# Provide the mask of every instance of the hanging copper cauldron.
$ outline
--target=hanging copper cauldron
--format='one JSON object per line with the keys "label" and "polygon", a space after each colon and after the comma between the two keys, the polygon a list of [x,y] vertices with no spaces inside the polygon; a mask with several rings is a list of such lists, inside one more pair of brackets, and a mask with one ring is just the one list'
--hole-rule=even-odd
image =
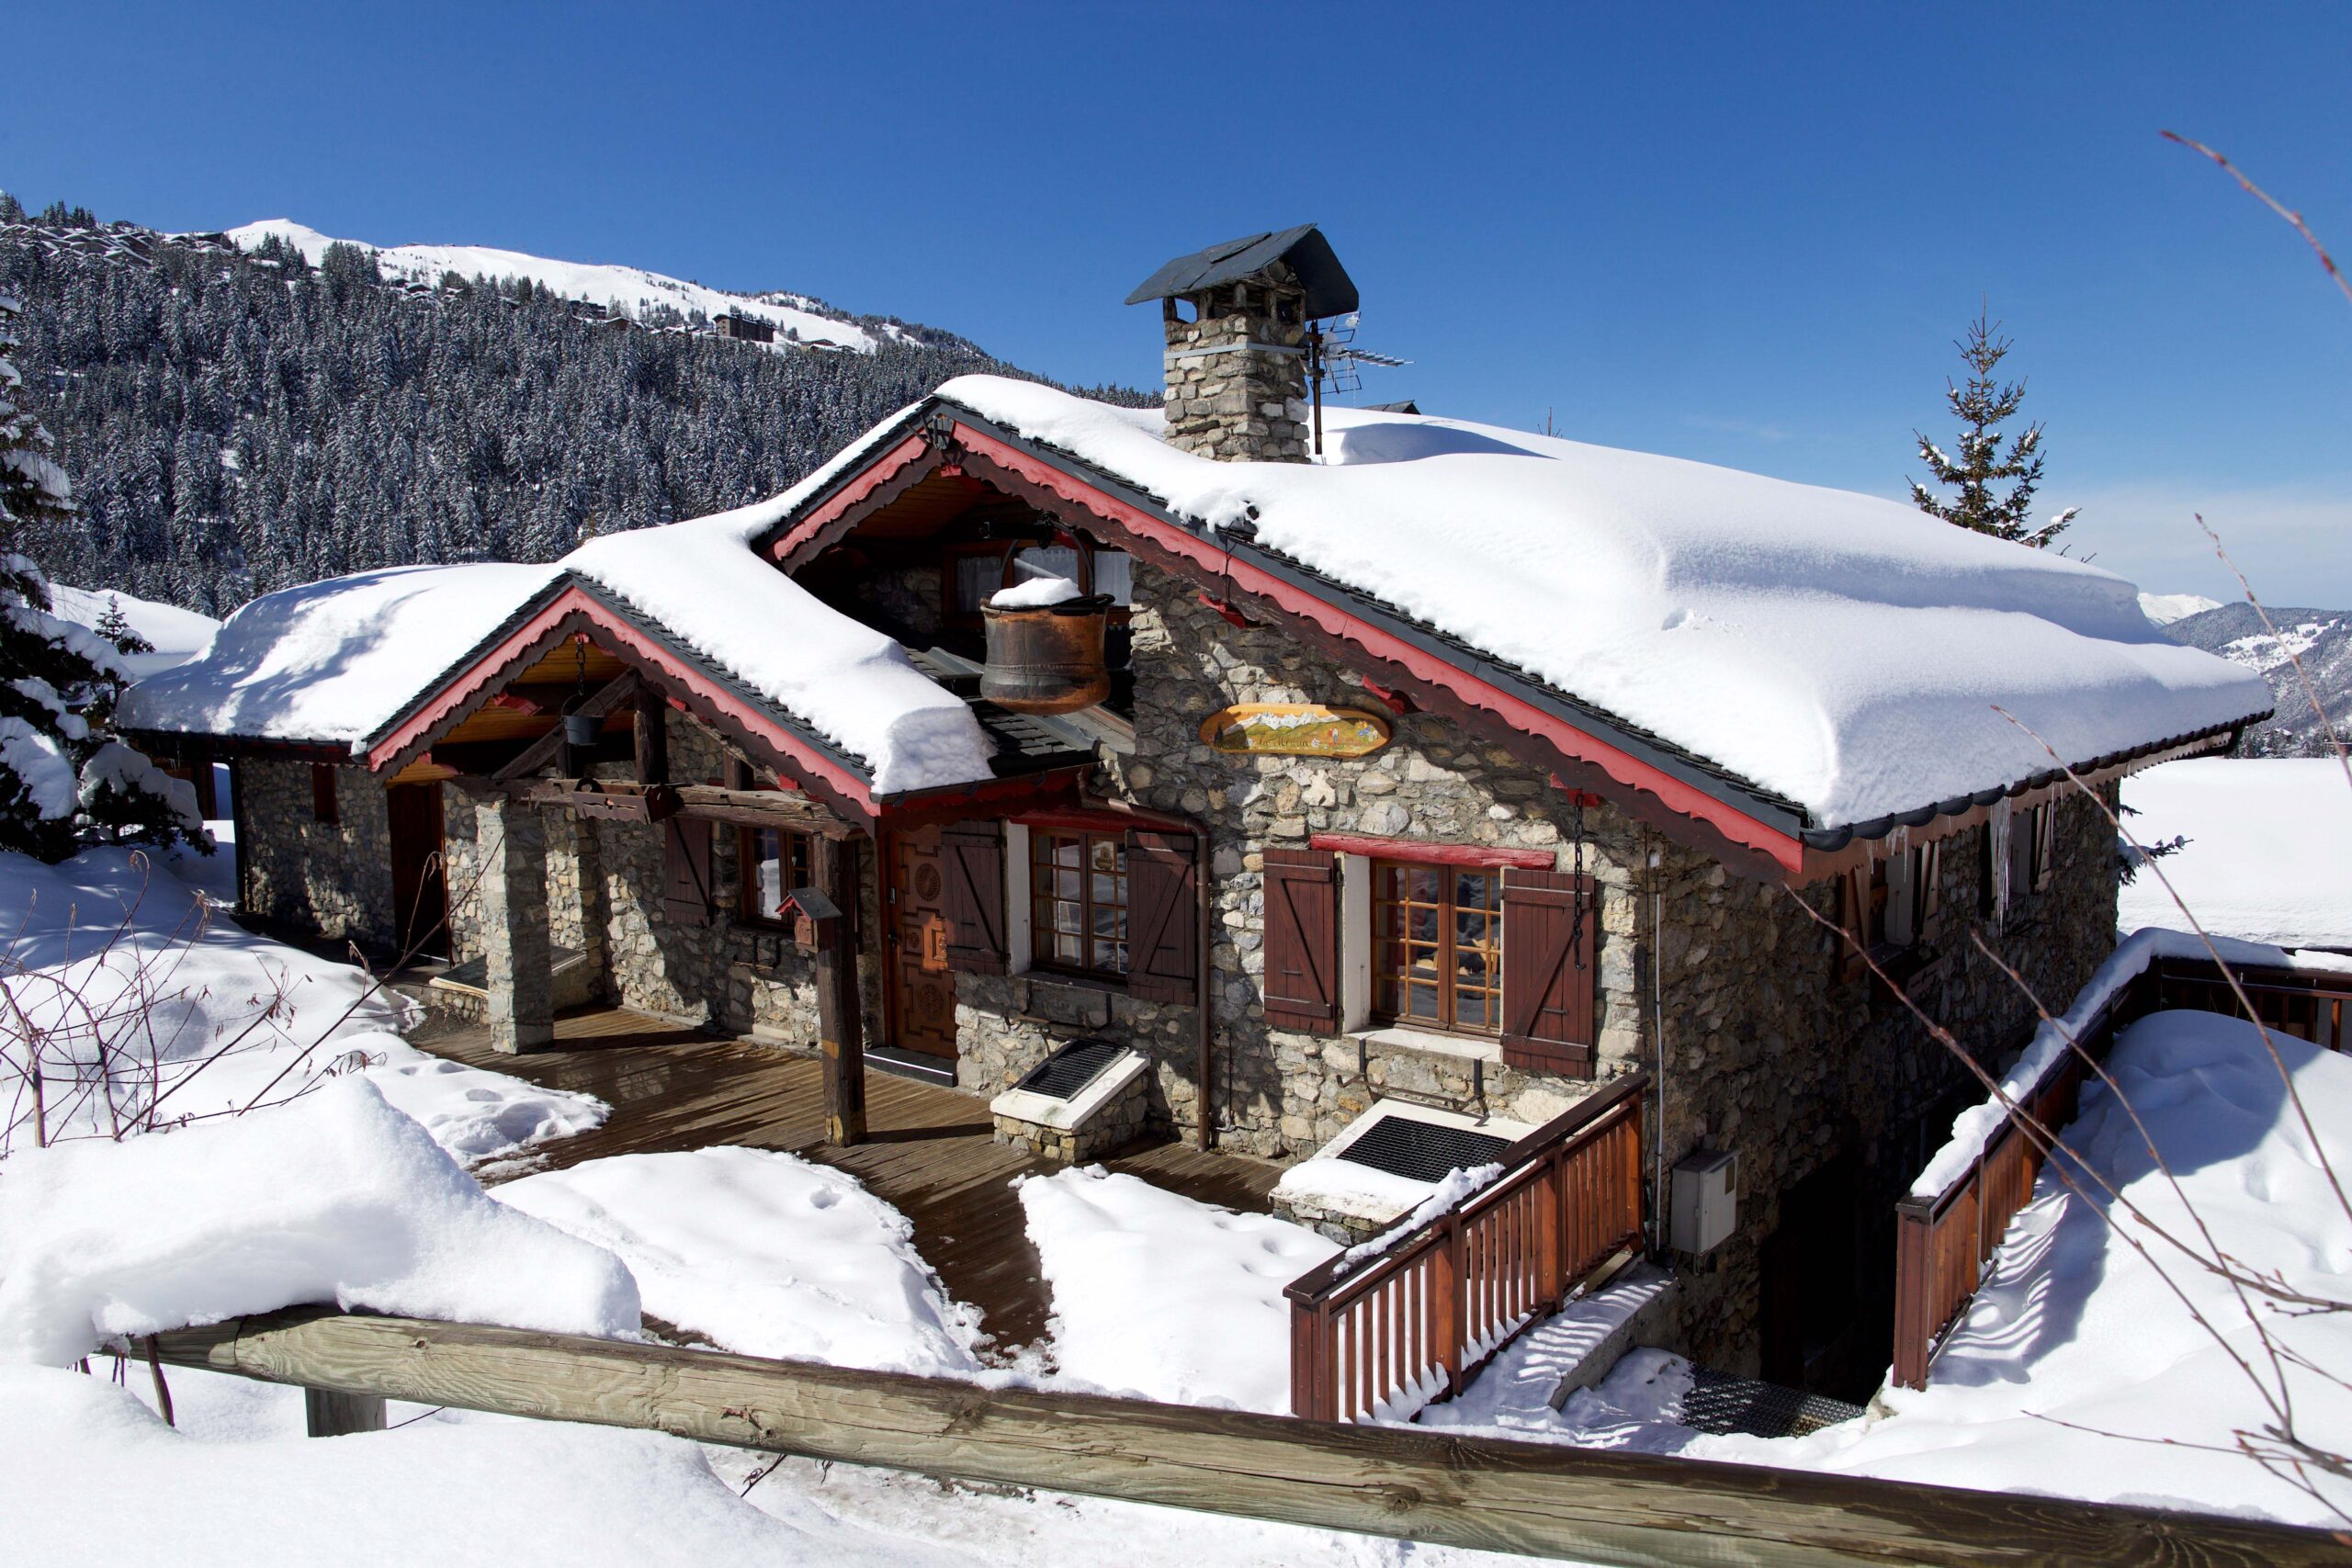
{"label": "hanging copper cauldron", "polygon": [[[998,607],[993,598],[981,607],[986,632],[986,658],[978,694],[1010,711],[1046,715],[1068,713],[1100,704],[1109,696],[1111,682],[1105,661],[1105,635],[1112,597],[1093,591],[1092,547],[1081,536],[1069,536],[1078,560],[1079,597],[1049,605]],[[1017,542],[1007,549],[999,592],[1013,585],[1015,562],[1023,546]]]}

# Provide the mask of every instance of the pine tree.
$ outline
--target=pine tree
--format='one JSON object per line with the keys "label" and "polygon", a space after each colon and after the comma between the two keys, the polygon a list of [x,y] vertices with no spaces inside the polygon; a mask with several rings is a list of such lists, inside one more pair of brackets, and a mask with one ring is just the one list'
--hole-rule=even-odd
{"label": "pine tree", "polygon": [[49,586],[37,566],[15,548],[22,530],[71,517],[74,505],[70,481],[50,455],[52,438],[21,405],[20,378],[9,354],[17,344],[13,324],[20,308],[13,298],[0,295],[0,847],[58,861],[73,852],[78,838],[97,836],[162,844],[182,837],[209,848],[190,785],[164,775],[144,757],[106,732],[115,699],[130,675],[118,650],[93,631],[52,615]]}
{"label": "pine tree", "polygon": [[[1963,387],[1946,381],[1951,412],[1962,423],[1957,460],[1949,456],[1928,436],[1915,430],[1918,455],[1936,484],[1955,489],[1958,495],[1946,500],[1917,480],[1909,480],[1914,503],[1921,510],[1964,528],[2044,548],[2069,526],[2079,508],[2068,508],[2038,529],[2032,525],[2030,506],[2042,472],[2041,423],[2031,423],[2003,448],[2001,425],[2018,412],[2027,387],[2023,381],[2001,382],[1993,374],[2012,345],[1982,309],[1964,337],[1954,344],[1971,372]],[[2007,494],[1996,493],[2006,483]]]}
{"label": "pine tree", "polygon": [[109,592],[107,610],[93,628],[96,634],[112,645],[122,654],[129,655],[153,652],[155,647],[132,626],[121,608],[119,596]]}

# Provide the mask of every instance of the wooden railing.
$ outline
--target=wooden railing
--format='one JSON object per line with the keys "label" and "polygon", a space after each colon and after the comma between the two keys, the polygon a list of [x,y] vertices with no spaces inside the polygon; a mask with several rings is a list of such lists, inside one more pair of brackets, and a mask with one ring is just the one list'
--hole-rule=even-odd
{"label": "wooden railing", "polygon": [[1292,1406],[1294,1415],[1329,1421],[1408,1414],[1424,1403],[1454,1394],[1487,1359],[1561,1303],[1569,1289],[1630,1243],[1639,1244],[1643,1222],[1644,1096],[1649,1075],[1636,1071],[1523,1139],[1505,1153],[1498,1179],[1374,1257],[1338,1257],[1286,1287],[1292,1308]]}
{"label": "wooden railing", "polygon": [[2232,1568],[2311,1568],[2344,1561],[2341,1537],[2255,1520],[1999,1493],[1401,1427],[1339,1427],[1242,1411],[1177,1406],[504,1328],[301,1309],[156,1335],[123,1354],[349,1396],[667,1432],[694,1440],[1000,1487],[1035,1488],[1457,1547],[1612,1565],[1734,1562],[1782,1568],[1818,1564],[2190,1563]]}
{"label": "wooden railing", "polygon": [[[1924,1389],[1935,1348],[1977,1292],[1984,1269],[2017,1213],[2030,1201],[2046,1155],[2042,1141],[2012,1111],[1967,1169],[1934,1195],[1906,1197],[1897,1204],[1896,1289],[1892,1380],[1898,1388]],[[2077,1049],[2063,1051],[2016,1101],[2041,1129],[2059,1134],[2075,1119],[2081,1086],[2090,1072],[2083,1057],[2104,1061],[2118,1029],[2152,1011],[2186,1008],[2242,1016],[2243,1009],[2216,964],[2206,959],[2159,958],[2117,991],[2075,1034]],[[2347,1047],[2347,1005],[2352,1003],[2352,964],[2343,972],[2251,967],[2234,971],[2260,1022],[2281,1032],[2340,1052]]]}

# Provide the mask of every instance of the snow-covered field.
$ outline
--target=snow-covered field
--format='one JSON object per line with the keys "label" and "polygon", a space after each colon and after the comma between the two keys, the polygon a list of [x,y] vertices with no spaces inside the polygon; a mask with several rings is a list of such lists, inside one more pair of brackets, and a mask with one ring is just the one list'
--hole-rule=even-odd
{"label": "snow-covered field", "polygon": [[469,281],[481,276],[495,279],[526,278],[563,298],[600,304],[634,319],[665,304],[686,315],[698,310],[710,317],[734,312],[774,324],[781,343],[788,337],[805,346],[830,346],[872,353],[885,338],[904,341],[904,334],[888,325],[871,329],[828,312],[807,298],[779,291],[755,295],[729,293],[628,265],[567,262],[489,247],[424,244],[380,247],[358,241],[340,241],[290,220],[274,218],[228,231],[228,238],[243,250],[254,250],[271,235],[293,246],[316,265],[331,245],[342,242],[373,253],[384,275],[435,286],[450,271]]}
{"label": "snow-covered field", "polygon": [[[126,850],[93,850],[53,867],[17,854],[0,854],[0,988],[31,1028],[52,1032],[44,1044],[43,1121],[49,1140],[113,1134],[146,1122],[203,1121],[299,1093],[340,1074],[362,1076],[459,1158],[481,1160],[600,1124],[607,1109],[593,1098],[537,1086],[419,1053],[396,1032],[410,1023],[411,1005],[356,969],[246,932],[170,868],[195,861],[216,874],[232,852],[225,848],[206,858],[183,850],[163,858]],[[21,1034],[0,1050],[1,1146],[35,1142]],[[97,1093],[101,1057],[111,1062],[117,1095]]]}
{"label": "snow-covered field", "polygon": [[123,660],[133,677],[141,679],[186,662],[202,653],[221,623],[209,616],[176,606],[111,591],[90,590],[52,583],[51,589],[52,613],[94,630],[113,608],[119,608],[130,627],[153,646],[152,652],[124,655]]}
{"label": "snow-covered field", "polygon": [[[2216,759],[2172,761],[2124,781],[2125,826],[2143,845],[2186,836],[2188,846],[2158,862],[2159,869],[2209,932],[2286,946],[2352,947],[2352,784],[2334,758]],[[2126,931],[2144,926],[2179,927],[2184,919],[2157,874],[2144,869],[2119,895],[2119,925]]]}

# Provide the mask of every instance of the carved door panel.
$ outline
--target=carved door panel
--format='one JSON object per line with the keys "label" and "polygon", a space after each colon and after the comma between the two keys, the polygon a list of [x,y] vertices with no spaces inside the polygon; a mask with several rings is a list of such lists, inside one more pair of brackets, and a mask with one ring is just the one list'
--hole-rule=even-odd
{"label": "carved door panel", "polygon": [[934,826],[893,835],[887,921],[894,1043],[904,1049],[951,1060],[956,1055],[955,977],[948,965],[947,952],[950,927],[944,912],[944,883],[939,829]]}

